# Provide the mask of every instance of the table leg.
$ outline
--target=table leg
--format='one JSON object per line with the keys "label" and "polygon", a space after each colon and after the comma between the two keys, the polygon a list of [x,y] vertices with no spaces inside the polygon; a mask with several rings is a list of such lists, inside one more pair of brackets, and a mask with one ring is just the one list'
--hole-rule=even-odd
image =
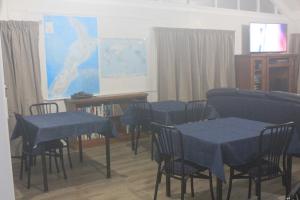
{"label": "table leg", "polygon": [[44,192],[47,192],[48,190],[48,186],[47,175],[47,171],[46,160],[44,148],[42,147],[43,148],[42,151],[41,157],[42,159],[42,166],[43,176]]}
{"label": "table leg", "polygon": [[167,173],[166,176],[166,195],[167,197],[171,197],[171,179],[169,175]]}
{"label": "table leg", "polygon": [[131,125],[129,128],[129,134],[131,134],[131,148],[133,152],[135,148],[135,144],[134,137],[135,139],[134,135],[135,136],[134,130]]}
{"label": "table leg", "polygon": [[80,136],[78,136],[79,150],[79,157],[81,164],[83,162],[83,158],[82,145],[82,137]]}
{"label": "table leg", "polygon": [[216,195],[216,200],[222,200],[222,179],[221,181],[218,177],[217,179],[217,183],[216,190],[217,194]]}
{"label": "table leg", "polygon": [[290,156],[287,156],[287,172],[285,173],[287,173],[286,177],[287,175],[286,180],[287,178],[286,183],[287,195],[289,194],[291,190],[292,180],[292,156],[288,155]]}
{"label": "table leg", "polygon": [[111,176],[110,160],[110,138],[106,136],[105,137],[106,153],[106,157],[107,173],[107,178],[110,178]]}

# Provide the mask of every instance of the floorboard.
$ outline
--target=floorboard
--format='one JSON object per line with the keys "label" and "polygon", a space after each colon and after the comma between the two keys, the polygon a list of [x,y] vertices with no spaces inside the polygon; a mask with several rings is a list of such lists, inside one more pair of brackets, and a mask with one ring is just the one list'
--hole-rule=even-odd
{"label": "floorboard", "polygon": [[[73,167],[72,171],[69,167],[68,162],[65,155],[65,163],[67,171],[68,179],[64,181],[62,173],[57,174],[53,166],[53,174],[48,174],[49,188],[49,192],[44,193],[43,188],[41,172],[41,162],[37,159],[37,164],[32,171],[32,180],[31,189],[26,189],[26,173],[22,182],[19,179],[19,170],[20,164],[17,160],[13,160],[14,179],[16,199],[21,200],[102,200],[149,200],[153,199],[154,186],[156,174],[157,164],[150,160],[149,141],[147,137],[141,141],[138,155],[134,155],[129,142],[122,142],[111,144],[111,155],[112,179],[106,179],[105,154],[105,148],[102,146],[84,149],[84,162],[79,164],[78,152],[72,151]],[[281,180],[277,179],[263,184],[263,199],[270,200],[281,199],[284,194],[284,189],[281,185]],[[204,180],[195,180],[195,190],[196,194],[195,198],[190,198],[190,185],[188,185],[186,199],[205,200],[210,200],[208,182]],[[233,183],[232,200],[240,200],[247,199],[247,181],[236,181]],[[172,180],[172,197],[168,199],[165,195],[165,179],[163,179],[159,189],[158,200],[176,199],[180,199],[180,186],[178,181]],[[293,170],[293,183],[300,181],[300,160],[295,159]],[[226,184],[224,187],[224,195],[227,190]]]}

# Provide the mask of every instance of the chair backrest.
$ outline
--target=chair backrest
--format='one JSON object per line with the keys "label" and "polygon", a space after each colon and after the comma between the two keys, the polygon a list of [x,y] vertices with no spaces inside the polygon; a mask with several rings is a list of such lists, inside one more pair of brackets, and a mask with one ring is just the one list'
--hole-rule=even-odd
{"label": "chair backrest", "polygon": [[130,104],[130,108],[132,109],[135,121],[137,126],[146,126],[150,125],[151,122],[153,118],[152,112],[152,108],[150,103],[145,101],[134,101]]}
{"label": "chair backrest", "polygon": [[204,120],[206,113],[207,108],[207,104],[206,100],[197,100],[195,101],[191,101],[186,103],[185,110],[186,122],[192,122]]}
{"label": "chair backrest", "polygon": [[[153,135],[154,133],[154,142],[156,146],[157,154],[158,158],[157,160],[159,164],[163,163],[164,162],[166,169],[167,172],[171,175],[175,174],[175,170],[179,168],[177,167],[176,169],[175,163],[176,159],[178,164],[178,160],[184,160],[184,154],[183,141],[182,134],[178,130],[171,126],[166,126],[158,123],[152,122],[151,124]],[[184,162],[181,162],[181,174],[184,175]]]}
{"label": "chair backrest", "polygon": [[24,119],[22,115],[17,113],[15,113],[15,117],[17,122],[18,130],[20,132],[20,136],[22,136],[23,150],[27,150],[28,151],[32,149],[34,145],[34,143],[33,136],[30,134],[29,133],[27,128],[26,128]]}
{"label": "chair backrest", "polygon": [[51,113],[55,113],[59,112],[58,105],[59,104],[52,102],[54,103],[44,103],[32,104],[29,109],[31,115],[42,115]]}
{"label": "chair backrest", "polygon": [[300,200],[300,183],[298,183],[292,190],[286,199],[287,200]]}
{"label": "chair backrest", "polygon": [[[279,171],[277,166],[280,166],[280,161],[283,161],[283,168],[285,171],[286,167],[286,154],[292,135],[294,131],[294,122],[290,122],[288,123],[272,126],[267,127],[261,132],[259,140],[259,155],[260,159],[259,160],[261,163],[262,159],[269,161],[267,163],[267,169],[263,170],[268,170],[268,176],[264,178],[269,179],[278,176]],[[261,167],[263,165],[259,165],[259,175],[261,174],[263,169]]]}

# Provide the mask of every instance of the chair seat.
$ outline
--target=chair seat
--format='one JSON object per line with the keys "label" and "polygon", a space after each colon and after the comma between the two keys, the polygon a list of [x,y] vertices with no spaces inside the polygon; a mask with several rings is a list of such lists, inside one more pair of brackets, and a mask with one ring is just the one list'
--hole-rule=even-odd
{"label": "chair seat", "polygon": [[[207,170],[207,168],[196,164],[192,162],[184,160],[185,161],[183,161],[180,159],[174,161],[173,170],[173,174],[178,176],[182,176],[182,162],[185,162],[184,163],[184,173],[187,177],[188,176]],[[164,165],[163,169],[167,174],[171,170],[169,165]]]}
{"label": "chair seat", "polygon": [[44,150],[49,152],[51,150],[55,150],[61,148],[63,148],[64,145],[61,140],[57,139],[59,140],[48,141],[50,142],[44,142],[40,144],[39,144],[33,148],[31,154],[36,155],[38,155],[42,153],[42,149],[44,148]]}
{"label": "chair seat", "polygon": [[[275,175],[275,176],[283,174],[281,169],[280,166],[276,165],[276,164],[266,160],[261,160],[261,177],[263,177]],[[259,169],[259,162],[257,161],[243,165],[237,166],[232,166],[233,169],[239,172],[249,174],[250,177],[254,178],[258,177]]]}
{"label": "chair seat", "polygon": [[289,154],[289,156],[298,157],[299,158],[300,157],[300,153],[291,153],[293,154]]}

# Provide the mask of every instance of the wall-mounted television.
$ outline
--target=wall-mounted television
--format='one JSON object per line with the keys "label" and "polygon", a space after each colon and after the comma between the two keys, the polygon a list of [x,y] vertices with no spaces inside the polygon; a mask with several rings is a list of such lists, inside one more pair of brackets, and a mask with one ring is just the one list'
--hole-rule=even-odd
{"label": "wall-mounted television", "polygon": [[271,24],[255,23],[251,23],[250,26],[250,51],[251,53],[272,52],[286,52],[287,50],[287,24]]}

